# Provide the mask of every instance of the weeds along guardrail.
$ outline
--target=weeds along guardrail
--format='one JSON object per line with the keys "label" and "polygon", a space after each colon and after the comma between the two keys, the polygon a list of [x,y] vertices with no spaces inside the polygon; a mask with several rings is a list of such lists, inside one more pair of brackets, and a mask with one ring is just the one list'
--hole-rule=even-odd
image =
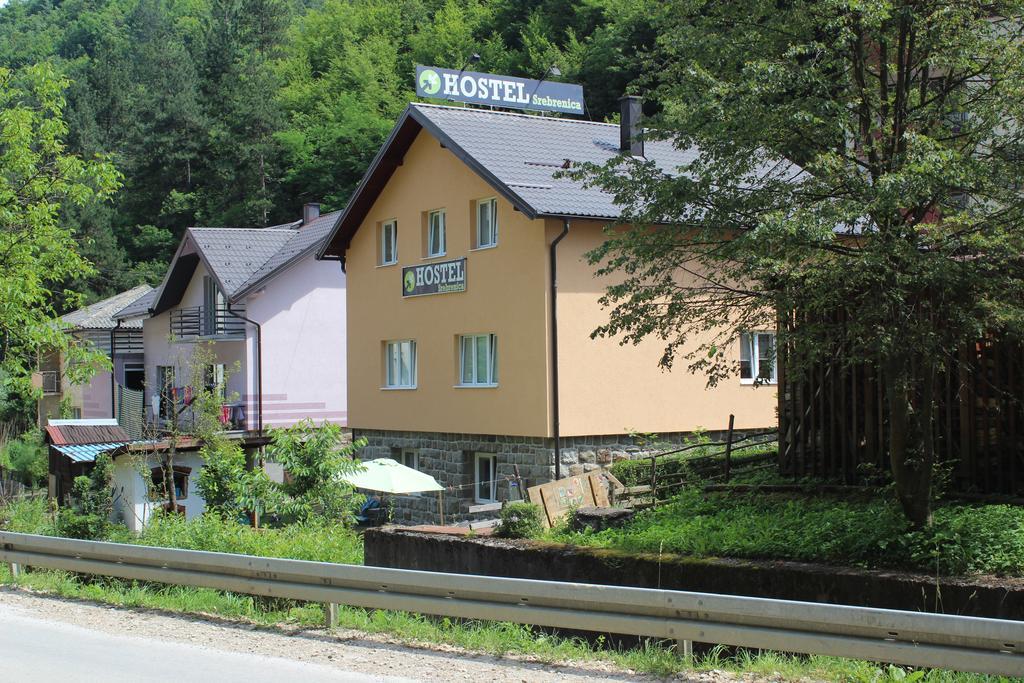
{"label": "weeds along guardrail", "polygon": [[323,603],[329,616],[337,604],[364,608],[405,611],[458,618],[513,622],[540,626],[675,640],[685,651],[693,641],[751,648],[826,655],[922,667],[950,669],[1008,676],[1024,676],[1024,622],[702,593],[429,572],[150,547],[0,532],[0,562],[11,564],[14,575],[26,566]]}

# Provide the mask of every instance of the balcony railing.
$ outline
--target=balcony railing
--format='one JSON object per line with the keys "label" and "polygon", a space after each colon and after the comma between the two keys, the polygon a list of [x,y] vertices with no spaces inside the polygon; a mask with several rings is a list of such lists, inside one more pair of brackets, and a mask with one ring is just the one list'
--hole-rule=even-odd
{"label": "balcony railing", "polygon": [[[247,418],[244,403],[238,402],[221,404],[218,420],[226,431],[244,431],[247,426]],[[144,409],[146,426],[149,432],[170,432],[173,426],[173,411],[165,410],[156,411],[152,404],[147,404]],[[197,424],[197,417],[190,407],[179,407],[177,418],[178,429],[187,433],[194,432]]]}
{"label": "balcony railing", "polygon": [[[170,333],[175,338],[204,337],[231,338],[245,338],[245,322],[228,312],[226,307],[209,308],[202,306],[180,308],[170,312]],[[245,316],[245,309],[232,309],[234,313]]]}
{"label": "balcony railing", "polygon": [[43,393],[48,395],[61,393],[61,376],[59,371],[42,371],[40,374],[42,378],[42,389]]}

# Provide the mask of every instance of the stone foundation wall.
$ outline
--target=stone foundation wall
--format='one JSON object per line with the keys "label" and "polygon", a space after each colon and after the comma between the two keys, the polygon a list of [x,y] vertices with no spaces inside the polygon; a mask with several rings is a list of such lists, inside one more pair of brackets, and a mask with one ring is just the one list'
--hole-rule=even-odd
{"label": "stone foundation wall", "polygon": [[668,554],[661,556],[529,541],[516,541],[483,537],[469,538],[385,528],[368,530],[364,536],[364,563],[369,566],[493,576],[691,591],[917,611],[1017,620],[1024,614],[1024,579],[986,576],[954,578],[886,570],[872,570],[795,562],[707,558],[698,559]]}
{"label": "stone foundation wall", "polygon": [[[364,460],[389,457],[397,459],[404,448],[417,451],[419,470],[432,476],[445,488],[440,504],[436,493],[427,493],[417,496],[392,496],[393,522],[400,524],[437,524],[441,522],[439,507],[443,509],[445,523],[450,524],[477,518],[493,518],[495,513],[470,514],[467,509],[475,503],[474,480],[475,454],[484,453],[497,455],[497,497],[499,501],[526,497],[525,488],[551,481],[555,478],[555,451],[553,438],[535,437],[353,429],[353,439],[367,439],[367,445],[360,450],[359,457]],[[642,457],[656,450],[663,450],[665,444],[679,444],[693,437],[692,433],[659,434],[657,444],[629,435],[611,435],[568,437],[562,439],[561,476],[573,476],[594,470],[620,460]],[[517,472],[523,483],[524,492],[518,496],[514,482]],[[704,434],[716,442],[725,438],[724,431]],[[733,438],[740,438],[744,435],[737,432]]]}

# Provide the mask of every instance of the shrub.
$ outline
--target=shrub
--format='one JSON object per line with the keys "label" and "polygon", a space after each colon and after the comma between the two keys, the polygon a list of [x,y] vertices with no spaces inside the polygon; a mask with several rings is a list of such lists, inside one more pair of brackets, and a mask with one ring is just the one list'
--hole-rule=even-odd
{"label": "shrub", "polygon": [[27,486],[38,487],[45,482],[48,471],[48,452],[43,440],[41,431],[34,429],[24,433],[16,439],[10,441],[0,447],[0,468],[12,471],[21,482]]}
{"label": "shrub", "polygon": [[239,512],[237,501],[237,482],[245,475],[245,456],[240,444],[236,441],[220,438],[213,438],[206,442],[200,452],[204,462],[197,481],[197,488],[204,499],[207,511],[227,517],[237,517]]}
{"label": "shrub", "polygon": [[113,501],[112,487],[113,475],[113,461],[109,455],[101,454],[97,458],[89,475],[76,477],[72,487],[72,507],[62,509],[57,519],[57,530],[60,535],[74,538],[97,539],[104,537],[109,530]]}
{"label": "shrub", "polygon": [[288,475],[284,484],[271,483],[260,471],[249,474],[238,488],[238,499],[246,501],[246,507],[253,509],[262,508],[267,512],[280,512],[288,521],[352,524],[356,510],[362,499],[342,477],[361,470],[362,465],[351,457],[365,441],[342,447],[342,428],[325,421],[319,425],[308,418],[288,428],[270,430],[271,443],[268,449],[269,456],[284,467]]}
{"label": "shrub", "polygon": [[29,499],[15,500],[0,507],[0,529],[22,533],[45,535],[54,535],[56,532],[52,518],[50,514],[49,501],[41,498],[33,498]]}
{"label": "shrub", "polygon": [[510,502],[503,507],[500,514],[500,522],[495,531],[495,535],[504,538],[531,538],[543,534],[542,512],[540,507],[534,503],[522,502]]}

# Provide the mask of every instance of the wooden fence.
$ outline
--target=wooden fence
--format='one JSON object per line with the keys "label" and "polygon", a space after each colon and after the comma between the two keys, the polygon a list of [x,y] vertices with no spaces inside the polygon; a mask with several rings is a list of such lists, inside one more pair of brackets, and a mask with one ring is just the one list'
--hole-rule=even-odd
{"label": "wooden fence", "polygon": [[[951,490],[960,493],[1024,496],[1024,346],[992,335],[955,353],[937,380],[937,408],[933,428],[938,460],[949,468]],[[885,404],[885,383],[876,368],[868,364],[854,365],[843,363],[838,353],[797,373],[791,369],[793,349],[779,349],[779,469],[795,477],[812,477],[852,484],[860,481],[869,468],[888,472],[888,423]]]}

